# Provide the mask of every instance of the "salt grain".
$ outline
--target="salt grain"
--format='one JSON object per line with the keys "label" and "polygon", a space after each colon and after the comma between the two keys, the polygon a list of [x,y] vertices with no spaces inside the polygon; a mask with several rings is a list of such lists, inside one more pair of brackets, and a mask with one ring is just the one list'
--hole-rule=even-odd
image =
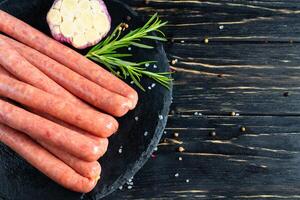
{"label": "salt grain", "polygon": [[159,119],[162,120],[165,118],[161,115],[159,115]]}
{"label": "salt grain", "polygon": [[130,185],[127,187],[129,190],[133,188],[134,187]]}
{"label": "salt grain", "polygon": [[132,81],[129,83],[133,85],[134,83],[134,81]]}
{"label": "salt grain", "polygon": [[122,190],[123,188],[123,186],[121,186],[120,185],[119,190]]}
{"label": "salt grain", "polygon": [[185,43],[185,41],[183,40],[181,40],[181,43]]}
{"label": "salt grain", "polygon": [[150,86],[147,88],[150,90],[153,88]]}
{"label": "salt grain", "polygon": [[137,115],[135,118],[135,121],[138,121],[139,119],[139,117]]}
{"label": "salt grain", "polygon": [[128,47],[128,51],[131,51],[133,49],[130,47]]}
{"label": "salt grain", "polygon": [[186,179],[186,183],[189,183],[191,181],[188,179]]}
{"label": "salt grain", "polygon": [[155,146],[154,151],[158,151],[158,147],[156,147]]}
{"label": "salt grain", "polygon": [[173,176],[178,177],[179,177],[179,173],[177,173]]}
{"label": "salt grain", "polygon": [[147,63],[146,62],[145,67],[149,67],[150,65],[151,64]]}
{"label": "salt grain", "polygon": [[155,83],[152,83],[151,87],[153,88],[157,85]]}
{"label": "salt grain", "polygon": [[119,149],[119,154],[122,154],[122,148]]}
{"label": "salt grain", "polygon": [[148,135],[148,131],[145,131],[144,134],[144,136],[147,136]]}
{"label": "salt grain", "polygon": [[155,65],[154,63],[153,68],[156,69],[157,67],[156,63]]}
{"label": "salt grain", "polygon": [[179,157],[178,160],[181,161],[183,160],[182,157]]}
{"label": "salt grain", "polygon": [[198,115],[198,112],[195,112],[194,115]]}
{"label": "salt grain", "polygon": [[224,25],[220,25],[219,28],[221,30],[225,29],[224,28]]}

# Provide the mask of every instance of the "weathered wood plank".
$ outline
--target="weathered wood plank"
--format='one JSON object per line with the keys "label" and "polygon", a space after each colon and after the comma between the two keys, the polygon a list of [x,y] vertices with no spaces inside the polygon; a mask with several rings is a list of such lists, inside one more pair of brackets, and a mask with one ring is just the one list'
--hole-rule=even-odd
{"label": "weathered wood plank", "polygon": [[[257,1],[235,0],[184,1],[158,0],[127,0],[137,11],[147,15],[156,12],[170,22],[165,31],[169,37],[174,40],[165,46],[170,60],[179,59],[175,66],[174,101],[165,135],[155,155],[134,179],[134,185],[132,189],[125,187],[107,199],[257,199],[300,199],[299,155],[300,151],[300,81],[300,58],[299,54],[300,44],[300,2],[291,0],[263,0]],[[181,145],[186,151],[182,153],[176,151]],[[202,43],[205,37],[209,38],[209,44]],[[174,138],[175,131],[180,134],[179,138]],[[240,116],[229,116],[234,111]],[[210,136],[213,130],[217,136]],[[241,127],[245,127],[245,132],[241,131]]]}
{"label": "weathered wood plank", "polygon": [[136,1],[126,0],[140,12],[146,14],[157,12],[165,19],[169,21],[169,25],[166,31],[169,37],[173,38],[177,41],[185,40],[185,42],[192,41],[202,41],[204,37],[208,37],[212,41],[258,41],[262,42],[266,41],[299,41],[300,25],[299,14],[300,16],[300,2],[296,1],[284,1],[286,0],[270,1],[266,0],[262,1],[233,1],[229,0],[203,1],[182,1],[160,0],[134,0]]}
{"label": "weathered wood plank", "polygon": [[[163,140],[158,151],[154,153],[157,157],[151,159],[146,166],[134,179],[134,187],[130,191],[125,187],[120,191],[110,196],[115,198],[136,199],[151,197],[168,199],[179,198],[200,198],[209,199],[221,196],[237,199],[254,196],[263,199],[270,195],[279,198],[298,198],[300,182],[298,173],[300,146],[299,117],[240,117],[201,116],[201,117],[190,116],[184,117],[171,117],[169,124],[173,127],[167,129],[166,138],[174,139],[173,133],[177,132],[181,135],[176,140],[184,143],[178,144]],[[176,149],[182,145],[187,151],[181,153],[176,153]],[[210,130],[216,130],[216,137],[209,136]],[[240,133],[240,125],[246,126],[246,132]],[[182,162],[177,158],[182,157]]]}

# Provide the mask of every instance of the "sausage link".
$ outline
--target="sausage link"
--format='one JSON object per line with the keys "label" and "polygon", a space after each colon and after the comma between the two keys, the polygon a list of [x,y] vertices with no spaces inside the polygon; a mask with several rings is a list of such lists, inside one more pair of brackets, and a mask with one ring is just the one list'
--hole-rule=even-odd
{"label": "sausage link", "polygon": [[121,116],[128,112],[129,109],[127,105],[129,104],[129,99],[112,92],[100,86],[68,68],[45,55],[29,47],[18,42],[3,35],[0,35],[0,39],[4,40],[12,46],[25,58],[37,68],[56,82],[76,96],[91,104],[99,109],[115,116]]}
{"label": "sausage link", "polygon": [[39,141],[37,141],[38,143],[50,152],[61,160],[66,164],[76,171],[76,172],[85,177],[93,179],[97,179],[100,175],[101,171],[101,167],[98,161],[89,162],[79,159],[76,157],[53,146],[50,145],[45,142]]}
{"label": "sausage link", "polygon": [[89,162],[98,160],[102,151],[101,146],[91,139],[72,130],[66,128],[53,122],[34,114],[27,111],[12,104],[0,99],[0,123],[10,126],[10,127],[25,133],[34,139],[47,143],[71,154],[81,159]]}
{"label": "sausage link", "polygon": [[11,99],[16,101],[24,105],[37,110],[43,113],[46,113],[64,121],[78,127],[90,132],[98,136],[107,137],[113,134],[117,130],[118,126],[118,122],[114,118],[110,116],[91,109],[85,109],[51,94],[45,92],[39,89],[27,84],[11,78],[4,75],[0,75],[0,95]]}
{"label": "sausage link", "polygon": [[94,82],[103,87],[111,91],[119,94],[130,99],[131,101],[131,105],[128,105],[130,109],[133,109],[137,103],[138,99],[138,93],[121,80],[116,77],[104,69],[83,56],[71,49],[58,42],[39,31],[22,21],[1,10],[0,11],[0,31],[39,51],[44,54],[54,59],[69,68]]}
{"label": "sausage link", "polygon": [[[69,100],[72,102],[89,109],[89,106],[74,96],[65,89],[59,85],[38,69],[30,63],[22,56],[9,44],[2,38],[0,38],[0,65],[13,75],[18,79],[38,88],[45,91],[55,95],[60,96]],[[37,59],[39,58],[34,58]]]}
{"label": "sausage link", "polygon": [[29,137],[2,124],[0,124],[0,141],[9,147],[17,153],[33,166],[51,179],[64,187],[73,191],[78,192],[86,193],[91,191],[96,185],[99,178],[95,179],[92,179],[84,177],[75,172],[74,170],[60,160],[44,149]]}

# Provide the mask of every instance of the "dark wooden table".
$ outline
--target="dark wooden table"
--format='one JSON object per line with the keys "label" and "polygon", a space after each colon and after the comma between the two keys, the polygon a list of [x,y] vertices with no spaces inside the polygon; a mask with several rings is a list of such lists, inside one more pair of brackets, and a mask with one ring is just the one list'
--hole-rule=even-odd
{"label": "dark wooden table", "polygon": [[[209,0],[205,1],[183,0],[126,0],[137,11],[146,15],[158,12],[169,24],[165,31],[172,42],[165,45],[170,60],[178,59],[177,63],[172,65],[177,72],[174,76],[174,102],[172,106],[166,133],[157,151],[145,166],[133,179],[133,187],[126,185],[106,199],[265,199],[300,199],[300,31],[300,0]],[[186,150],[181,153],[176,150],[181,146]],[[179,133],[179,138],[174,137],[174,133]]]}

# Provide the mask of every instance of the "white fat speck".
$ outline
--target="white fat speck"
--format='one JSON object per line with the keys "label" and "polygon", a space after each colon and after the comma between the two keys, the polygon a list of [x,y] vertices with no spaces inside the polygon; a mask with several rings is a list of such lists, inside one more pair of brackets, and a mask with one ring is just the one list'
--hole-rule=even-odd
{"label": "white fat speck", "polygon": [[220,25],[219,28],[221,30],[225,29],[224,28],[224,25]]}
{"label": "white fat speck", "polygon": [[127,187],[129,190],[133,188],[134,187],[130,185]]}
{"label": "white fat speck", "polygon": [[119,190],[122,190],[123,188],[123,186],[121,186],[120,185]]}
{"label": "white fat speck", "polygon": [[145,67],[149,67],[150,65],[151,64],[147,63],[146,62]]}
{"label": "white fat speck", "polygon": [[153,88],[157,85],[154,83],[152,83],[151,86]]}
{"label": "white fat speck", "polygon": [[178,160],[181,161],[183,160],[182,157],[179,157]]}
{"label": "white fat speck", "polygon": [[186,183],[189,183],[191,181],[188,179],[186,179]]}
{"label": "white fat speck", "polygon": [[173,176],[178,177],[179,177],[179,173],[177,173]]}
{"label": "white fat speck", "polygon": [[159,119],[162,120],[165,118],[161,115],[159,115]]}
{"label": "white fat speck", "polygon": [[144,136],[147,136],[148,135],[148,131],[145,131],[144,134]]}
{"label": "white fat speck", "polygon": [[139,117],[137,115],[135,118],[135,121],[138,121],[139,119]]}
{"label": "white fat speck", "polygon": [[128,47],[128,51],[131,51],[133,49],[130,47]]}
{"label": "white fat speck", "polygon": [[156,69],[157,67],[156,63],[155,65],[154,63],[153,68]]}

